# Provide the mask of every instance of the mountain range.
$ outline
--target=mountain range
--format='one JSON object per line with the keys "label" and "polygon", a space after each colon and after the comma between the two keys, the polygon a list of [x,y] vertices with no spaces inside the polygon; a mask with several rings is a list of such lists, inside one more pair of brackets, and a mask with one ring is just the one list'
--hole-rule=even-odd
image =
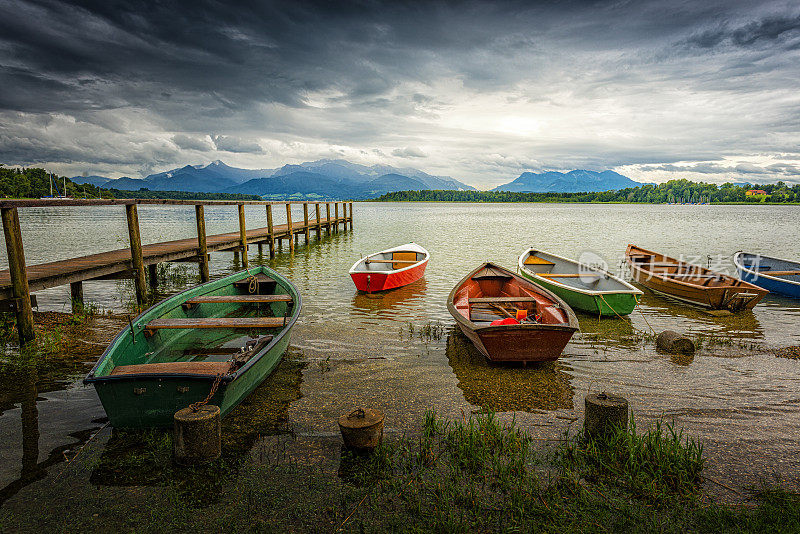
{"label": "mountain range", "polygon": [[[206,165],[191,165],[150,175],[143,179],[125,177],[110,179],[95,175],[72,177],[73,181],[80,184],[89,183],[100,187],[134,191],[144,188],[154,191],[172,191],[255,194],[267,199],[366,199],[397,191],[442,190],[476,190],[470,186],[448,176],[434,176],[413,168],[397,168],[386,165],[365,166],[342,160],[323,159],[299,164],[288,164],[275,169],[247,169],[232,167],[218,160]],[[599,171],[575,170],[564,173],[552,171],[541,173],[524,172],[512,182],[496,187],[491,191],[534,192],[593,192],[613,190],[643,185],[613,171]]]}
{"label": "mountain range", "polygon": [[207,165],[187,166],[147,176],[144,180],[126,177],[110,179],[99,176],[78,176],[71,179],[77,183],[90,183],[97,186],[125,190],[137,190],[144,188],[155,191],[215,192],[256,194],[268,198],[334,199],[343,198],[363,199],[373,198],[392,191],[433,189],[446,190],[474,190],[474,188],[447,176],[434,176],[413,168],[397,168],[385,165],[364,166],[343,160],[320,160],[294,165],[285,165],[276,169],[245,169],[228,166],[221,161],[215,161]]}
{"label": "mountain range", "polygon": [[491,191],[534,192],[601,192],[611,190],[615,190],[645,185],[610,170],[601,172],[582,170],[574,170],[566,173],[551,171],[537,174],[529,172],[522,173],[518,178],[509,183],[496,187]]}

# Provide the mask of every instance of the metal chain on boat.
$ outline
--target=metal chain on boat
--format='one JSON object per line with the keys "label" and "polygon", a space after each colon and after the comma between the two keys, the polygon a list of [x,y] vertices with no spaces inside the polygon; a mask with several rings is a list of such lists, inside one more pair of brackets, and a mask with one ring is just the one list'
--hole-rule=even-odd
{"label": "metal chain on boat", "polygon": [[224,375],[225,374],[221,373],[216,376],[209,393],[205,399],[189,405],[189,407],[193,412],[197,412],[211,400],[216,393],[219,386]]}

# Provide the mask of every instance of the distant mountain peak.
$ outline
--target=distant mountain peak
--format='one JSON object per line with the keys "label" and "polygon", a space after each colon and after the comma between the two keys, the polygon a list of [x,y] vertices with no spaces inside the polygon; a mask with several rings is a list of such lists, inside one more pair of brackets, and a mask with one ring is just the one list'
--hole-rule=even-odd
{"label": "distant mountain peak", "polygon": [[493,191],[534,192],[598,192],[621,189],[643,185],[612,170],[607,170],[599,172],[580,169],[576,169],[568,172],[548,171],[540,173],[524,172],[516,179],[493,189]]}

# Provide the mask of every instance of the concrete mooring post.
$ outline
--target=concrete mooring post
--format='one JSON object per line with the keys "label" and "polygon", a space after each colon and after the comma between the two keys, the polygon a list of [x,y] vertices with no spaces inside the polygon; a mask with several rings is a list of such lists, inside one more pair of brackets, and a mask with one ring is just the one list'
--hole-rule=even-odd
{"label": "concrete mooring post", "polygon": [[13,293],[15,301],[14,307],[21,346],[35,339],[31,301],[20,226],[17,208],[11,208],[2,208],[1,212]]}
{"label": "concrete mooring post", "polygon": [[136,204],[125,204],[129,236],[134,280],[137,302],[140,305],[146,303],[147,297],[146,280],[138,218],[138,213]]}
{"label": "concrete mooring post", "polygon": [[193,465],[213,460],[221,456],[221,413],[219,407],[207,404],[194,411],[191,406],[175,412],[174,419],[173,452],[175,462],[181,465]]}
{"label": "concrete mooring post", "polygon": [[587,435],[594,437],[600,437],[615,428],[622,429],[627,429],[628,417],[628,401],[622,397],[603,392],[598,394],[590,394],[585,397],[585,408],[584,429]]}
{"label": "concrete mooring post", "polygon": [[267,203],[266,208],[268,231],[268,239],[270,258],[274,258],[275,254],[275,240],[273,220],[272,205]]}
{"label": "concrete mooring post", "polygon": [[208,256],[204,215],[204,209],[203,205],[195,205],[198,242],[199,269],[201,282],[208,282],[210,279],[210,274]]}

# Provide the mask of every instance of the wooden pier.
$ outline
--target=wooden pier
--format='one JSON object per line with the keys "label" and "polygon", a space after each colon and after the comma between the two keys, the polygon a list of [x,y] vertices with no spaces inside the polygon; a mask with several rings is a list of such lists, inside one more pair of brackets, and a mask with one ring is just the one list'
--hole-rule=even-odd
{"label": "wooden pier", "polygon": [[[260,251],[265,243],[269,246],[270,257],[275,257],[276,241],[286,239],[292,253],[301,234],[308,243],[312,230],[317,239],[321,239],[323,230],[328,235],[353,227],[353,213],[352,202],[195,201],[187,200],[122,199],[106,200],[43,199],[39,200],[0,200],[0,207],[8,257],[9,269],[0,271],[0,300],[6,308],[15,311],[21,344],[34,340],[32,309],[32,292],[70,284],[73,310],[83,306],[83,281],[128,278],[134,279],[137,302],[143,305],[147,300],[146,270],[154,284],[157,264],[162,262],[191,261],[199,263],[201,282],[209,281],[208,253],[215,251],[233,251],[235,255],[241,254],[242,266],[248,267],[248,245],[257,244]],[[36,207],[105,206],[110,205],[124,206],[128,227],[130,247],[122,249],[36,265],[26,266],[18,213],[19,208]],[[138,205],[194,205],[198,237],[146,245],[142,245],[138,217]],[[226,205],[237,206],[240,231],[206,236],[204,206]],[[247,230],[244,205],[264,205],[266,226]],[[286,210],[286,224],[273,225],[273,209],[284,205]],[[293,221],[292,204],[303,205],[303,221]],[[320,204],[325,204],[325,215],[320,218]],[[314,208],[314,218],[309,218],[309,204]],[[331,204],[335,215],[331,218]],[[338,210],[341,203],[342,208],[341,217]]]}

